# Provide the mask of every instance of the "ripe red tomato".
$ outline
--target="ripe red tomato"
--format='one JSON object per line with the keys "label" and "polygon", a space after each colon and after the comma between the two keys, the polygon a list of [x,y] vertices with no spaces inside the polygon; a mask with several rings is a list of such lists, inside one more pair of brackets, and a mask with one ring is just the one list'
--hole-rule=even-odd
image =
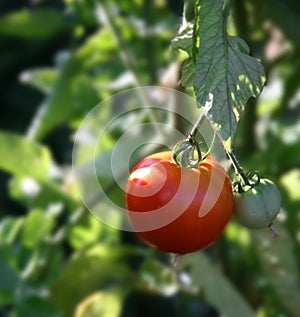
{"label": "ripe red tomato", "polygon": [[214,242],[221,234],[232,214],[234,201],[231,182],[221,165],[209,156],[200,163],[198,168],[182,168],[173,162],[171,151],[154,154],[145,158],[135,166],[127,182],[126,195],[126,204],[130,221],[134,230],[140,238],[153,247],[162,251],[179,254],[185,254],[205,248]]}

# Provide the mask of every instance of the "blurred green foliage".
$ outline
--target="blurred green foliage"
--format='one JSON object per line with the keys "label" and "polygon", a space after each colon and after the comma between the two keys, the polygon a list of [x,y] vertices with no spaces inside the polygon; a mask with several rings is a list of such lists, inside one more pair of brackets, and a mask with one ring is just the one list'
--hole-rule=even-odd
{"label": "blurred green foliage", "polygon": [[[183,6],[182,1],[68,0],[48,1],[44,0],[18,1],[3,0],[0,4],[0,45],[1,49],[0,70],[1,95],[0,138],[0,315],[11,317],[59,317],[120,316],[124,317],[151,316],[248,316],[267,317],[280,316],[291,317],[300,316],[300,139],[300,76],[300,4],[298,0],[233,1],[228,31],[243,38],[248,44],[254,56],[261,58],[267,74],[267,84],[260,97],[249,101],[239,123],[234,143],[235,151],[246,170],[256,169],[279,184],[283,197],[283,208],[275,225],[281,237],[274,239],[267,230],[248,230],[238,225],[233,219],[218,242],[207,250],[183,257],[176,269],[170,263],[170,256],[150,249],[137,240],[134,234],[118,231],[102,224],[84,209],[76,192],[71,170],[74,133],[84,118],[94,106],[112,94],[137,85],[160,85],[182,90],[171,65],[182,63],[183,56],[169,47],[180,25]],[[113,110],[100,117],[104,125],[114,114]],[[113,147],[114,136],[106,142],[108,147]],[[111,194],[122,200],[120,193],[113,190]]]}

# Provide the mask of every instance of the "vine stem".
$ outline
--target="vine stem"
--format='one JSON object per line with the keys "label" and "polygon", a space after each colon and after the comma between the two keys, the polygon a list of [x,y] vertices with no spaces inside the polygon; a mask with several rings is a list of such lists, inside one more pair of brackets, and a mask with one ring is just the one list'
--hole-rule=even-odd
{"label": "vine stem", "polygon": [[[145,86],[140,78],[135,61],[120,33],[117,25],[115,22],[115,18],[112,14],[107,1],[103,1],[99,6],[102,11],[104,18],[104,22],[110,29],[114,37],[116,42],[120,49],[120,56],[123,62],[126,67],[131,73],[133,77],[134,81],[135,87],[141,87]],[[145,108],[148,110],[149,114],[156,123],[161,121],[156,112],[151,106],[151,101],[146,93],[141,89],[139,89],[138,92],[141,99]],[[157,129],[156,129],[159,134],[161,132]]]}
{"label": "vine stem", "polygon": [[[235,171],[241,178],[245,185],[249,185],[249,180],[242,167],[239,163],[236,157],[231,148],[229,150],[227,146],[223,141],[218,132],[213,128],[216,134],[218,134],[221,141],[226,152],[226,153],[230,160],[233,166]],[[199,125],[200,125],[203,120],[207,115],[212,106],[213,102],[213,96],[210,96],[210,99],[206,103],[203,111],[198,118],[193,127],[189,135],[188,140],[191,140],[195,138],[197,134]]]}
{"label": "vine stem", "polygon": [[188,138],[189,140],[194,139],[197,134],[198,130],[198,128],[201,123],[208,114],[208,113],[212,106],[213,102],[213,98],[214,97],[210,96],[210,100],[205,104],[203,112],[202,112],[193,126],[193,127],[190,133]]}
{"label": "vine stem", "polygon": [[267,227],[273,236],[274,237],[278,237],[279,235],[275,228],[274,227],[273,223],[272,223],[267,226],[269,227]]}
{"label": "vine stem", "polygon": [[249,185],[249,181],[248,178],[243,169],[239,163],[235,155],[232,150],[228,151],[224,145],[224,147],[226,152],[230,160],[231,161],[235,171],[241,178],[245,185]]}

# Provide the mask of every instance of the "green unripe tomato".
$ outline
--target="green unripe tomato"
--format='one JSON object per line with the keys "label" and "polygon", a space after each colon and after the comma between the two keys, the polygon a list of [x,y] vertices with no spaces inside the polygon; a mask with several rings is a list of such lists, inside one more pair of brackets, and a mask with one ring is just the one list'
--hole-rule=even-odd
{"label": "green unripe tomato", "polygon": [[235,194],[235,200],[234,213],[238,221],[243,225],[250,228],[264,228],[269,226],[279,213],[281,207],[282,201],[280,192],[277,186],[270,180],[265,178],[260,180],[260,183],[251,188],[245,192],[240,194],[238,193]]}

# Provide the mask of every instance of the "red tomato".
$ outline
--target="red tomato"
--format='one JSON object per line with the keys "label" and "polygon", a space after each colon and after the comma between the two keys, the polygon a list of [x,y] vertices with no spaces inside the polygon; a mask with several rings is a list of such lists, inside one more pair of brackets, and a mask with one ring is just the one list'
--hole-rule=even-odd
{"label": "red tomato", "polygon": [[232,214],[234,201],[231,182],[223,168],[210,156],[201,162],[198,169],[192,168],[181,168],[172,161],[172,151],[153,154],[145,158],[135,166],[127,182],[126,195],[126,204],[130,221],[134,230],[140,238],[153,247],[162,251],[179,254],[185,254],[205,248],[214,242],[221,234]]}

